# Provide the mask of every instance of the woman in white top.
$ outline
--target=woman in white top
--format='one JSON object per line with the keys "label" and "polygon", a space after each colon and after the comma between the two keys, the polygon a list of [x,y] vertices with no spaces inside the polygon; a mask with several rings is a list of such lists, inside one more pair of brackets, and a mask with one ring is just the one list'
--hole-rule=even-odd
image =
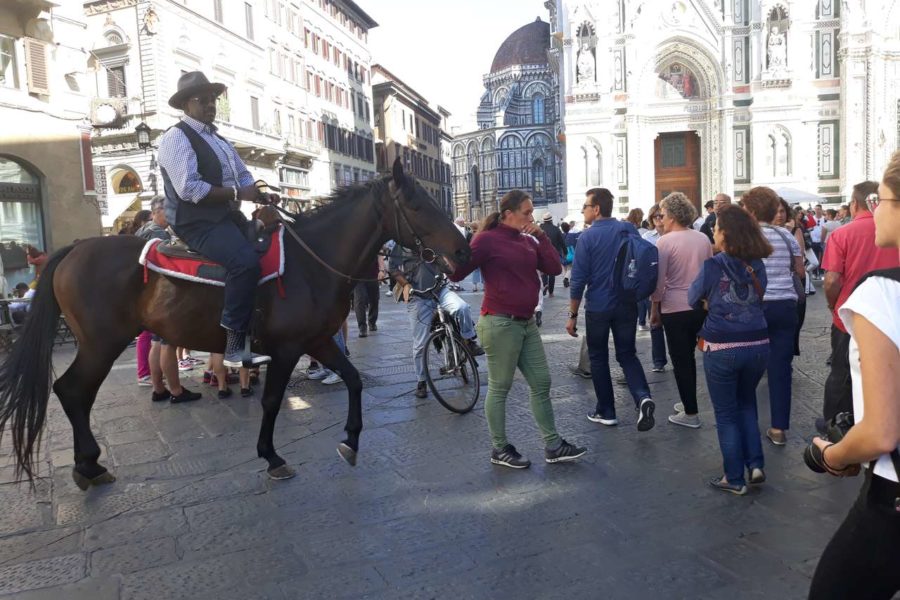
{"label": "woman in white top", "polygon": [[[813,442],[822,450],[825,467],[835,476],[857,475],[862,464],[867,469],[860,496],[824,551],[816,570],[810,590],[809,598],[892,598],[900,589],[900,456],[897,452],[900,444],[900,268],[877,272],[862,281],[838,312],[851,335],[850,352],[855,426],[835,445],[818,437]],[[876,227],[876,244],[880,247],[900,247],[900,152],[896,152],[889,163],[876,196],[867,199]]]}

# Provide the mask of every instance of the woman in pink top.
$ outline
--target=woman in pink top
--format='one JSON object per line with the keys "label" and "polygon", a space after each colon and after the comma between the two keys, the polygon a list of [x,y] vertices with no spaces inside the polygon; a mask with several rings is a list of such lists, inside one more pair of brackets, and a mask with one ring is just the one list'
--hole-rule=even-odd
{"label": "woman in pink top", "polygon": [[712,247],[707,236],[691,228],[696,212],[691,202],[681,192],[673,192],[661,201],[660,206],[665,234],[658,240],[659,264],[657,289],[652,296],[651,326],[663,326],[681,402],[675,405],[675,413],[668,418],[671,423],[692,428],[700,428],[700,421],[698,413],[696,387],[697,374],[695,351],[699,332],[705,319],[706,311],[693,309],[688,301],[688,290],[701,271],[703,263],[712,256]]}

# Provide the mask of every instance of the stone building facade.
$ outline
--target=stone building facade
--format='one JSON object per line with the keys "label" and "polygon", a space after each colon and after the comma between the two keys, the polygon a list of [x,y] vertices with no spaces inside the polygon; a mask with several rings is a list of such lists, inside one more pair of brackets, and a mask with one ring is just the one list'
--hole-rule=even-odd
{"label": "stone building facade", "polygon": [[563,162],[559,139],[558,89],[556,67],[548,54],[551,42],[549,24],[539,19],[516,30],[502,43],[493,60],[490,72],[484,76],[485,91],[477,111],[477,130],[454,136],[452,147],[454,201],[457,213],[469,220],[477,220],[497,209],[503,195],[511,189],[520,188],[531,193],[535,206],[543,209],[564,207],[563,182]]}
{"label": "stone building facade", "polygon": [[547,0],[552,28],[552,53],[559,57],[569,215],[579,215],[585,189],[600,184],[616,194],[620,215],[635,207],[647,208],[670,191],[684,191],[698,206],[721,191],[736,197],[756,184],[816,194],[828,202],[845,201],[853,184],[865,179],[878,179],[889,155],[898,143],[897,105],[900,94],[900,2],[893,0],[677,0],[669,3],[626,0]]}
{"label": "stone building facade", "polygon": [[9,290],[17,283],[31,281],[35,275],[25,259],[24,244],[51,252],[77,239],[100,234],[100,222],[90,161],[89,127],[83,125],[89,106],[90,72],[92,65],[89,54],[84,51],[84,21],[78,6],[62,6],[41,0],[0,3],[0,105],[4,121],[0,131],[0,258],[3,264],[0,274],[6,277]]}
{"label": "stone building facade", "polygon": [[441,202],[443,193],[443,164],[441,152],[441,133],[444,120],[443,113],[432,107],[424,97],[382,65],[377,64],[372,66],[377,171],[385,173],[390,170],[396,158],[400,157],[406,170],[414,175],[420,183],[437,202]]}

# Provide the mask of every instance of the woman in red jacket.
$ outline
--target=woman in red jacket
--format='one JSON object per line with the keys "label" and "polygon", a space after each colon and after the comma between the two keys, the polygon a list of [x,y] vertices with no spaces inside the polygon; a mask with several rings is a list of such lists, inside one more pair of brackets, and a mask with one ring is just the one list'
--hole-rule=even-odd
{"label": "woman in red jacket", "polygon": [[556,431],[553,411],[549,395],[551,379],[544,349],[533,315],[540,289],[540,280],[535,274],[536,270],[554,276],[562,272],[559,254],[542,230],[533,221],[533,204],[529,195],[522,190],[512,190],[502,198],[499,212],[494,212],[485,219],[478,234],[472,241],[472,256],[470,262],[456,271],[450,278],[459,282],[477,267],[481,269],[485,293],[477,330],[487,357],[488,367],[488,391],[485,403],[485,413],[492,440],[492,463],[513,468],[527,468],[531,464],[507,441],[505,426],[505,404],[517,367],[530,385],[531,409],[546,446],[545,459],[549,464],[573,460],[586,453],[586,448],[577,447],[563,440]]}

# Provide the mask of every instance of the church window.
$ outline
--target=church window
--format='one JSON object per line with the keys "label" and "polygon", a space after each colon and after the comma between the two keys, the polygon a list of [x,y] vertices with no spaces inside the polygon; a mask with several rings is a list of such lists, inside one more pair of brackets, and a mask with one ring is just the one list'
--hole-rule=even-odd
{"label": "church window", "polygon": [[535,196],[544,196],[544,163],[540,160],[535,160],[532,166],[532,180],[533,192]]}
{"label": "church window", "polygon": [[533,98],[533,124],[542,124],[545,122],[544,107],[544,97],[540,94],[536,94]]}

